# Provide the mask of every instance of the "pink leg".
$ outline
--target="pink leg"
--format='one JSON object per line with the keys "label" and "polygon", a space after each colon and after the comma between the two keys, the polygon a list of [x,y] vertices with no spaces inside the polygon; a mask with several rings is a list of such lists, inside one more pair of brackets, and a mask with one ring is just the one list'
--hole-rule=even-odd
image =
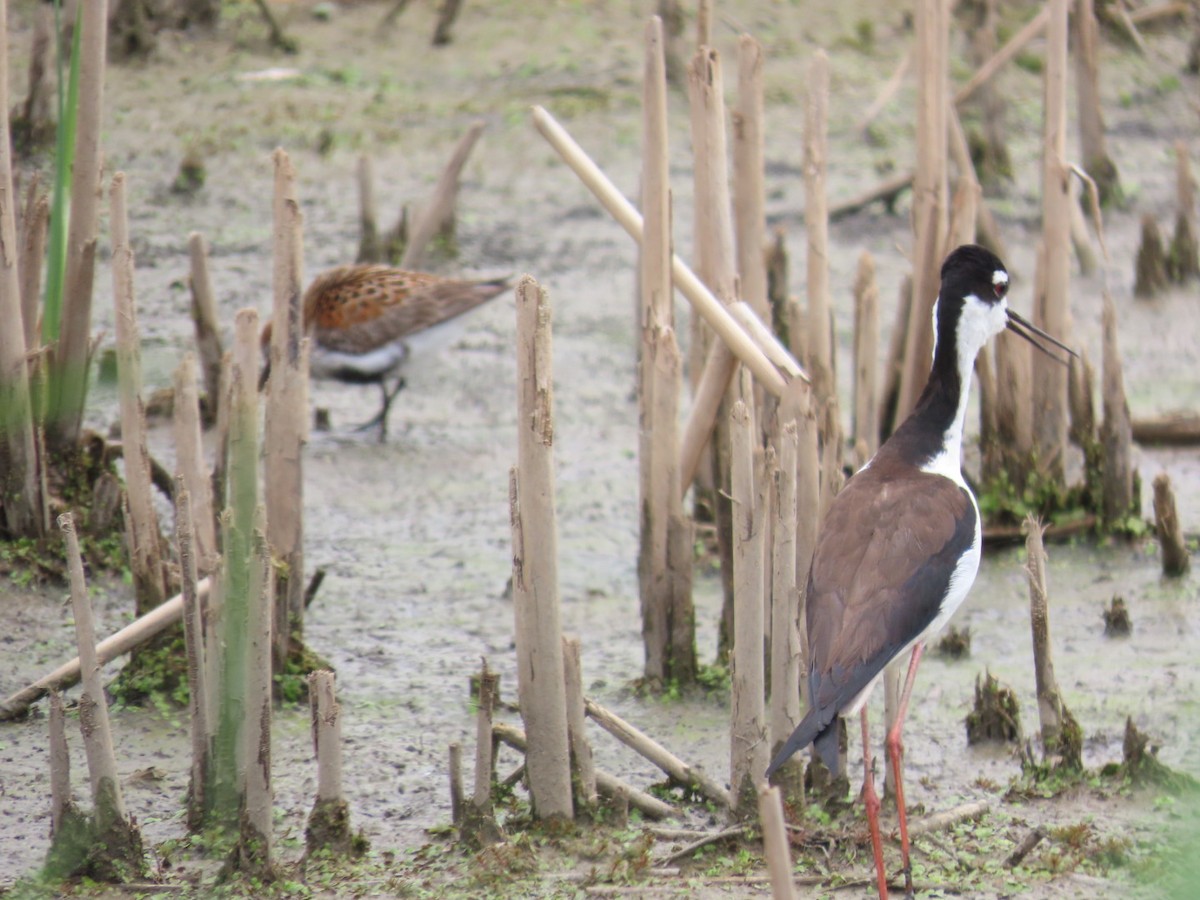
{"label": "pink leg", "polygon": [[881,836],[879,821],[880,802],[874,788],[874,778],[866,705],[861,708],[861,717],[863,741],[864,771],[863,793],[870,832],[877,876],[878,892],[880,900],[887,900],[888,896],[886,871],[883,859]]}
{"label": "pink leg", "polygon": [[906,898],[914,897],[909,850],[910,851],[905,803],[901,772],[903,749],[901,730],[911,695],[919,662],[924,648],[923,642],[918,642],[914,647],[902,690],[895,721],[886,738],[887,750],[892,766],[897,807],[903,871],[905,882]]}

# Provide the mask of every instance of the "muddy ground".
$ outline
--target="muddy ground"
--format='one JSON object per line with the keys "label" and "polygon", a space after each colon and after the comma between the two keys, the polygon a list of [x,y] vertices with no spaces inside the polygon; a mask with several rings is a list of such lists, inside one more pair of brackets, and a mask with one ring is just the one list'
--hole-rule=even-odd
{"label": "muddy ground", "polygon": [[[252,4],[230,4],[217,35],[162,35],[150,61],[109,69],[103,146],[109,171],[127,172],[147,389],[163,386],[190,339],[185,238],[193,230],[205,233],[223,322],[242,306],[270,307],[271,150],[286,147],[300,176],[307,275],[354,259],[359,233],[354,171],[360,152],[374,156],[381,215],[389,225],[401,205],[421,203],[460,132],[480,117],[489,125],[461,190],[457,255],[438,270],[463,275],[531,272],[548,287],[554,305],[559,523],[564,628],[582,635],[586,690],[690,761],[727,778],[726,706],[720,698],[641,699],[628,689],[642,669],[636,581],[636,408],[632,397],[634,248],[530,127],[528,105],[546,104],[631,196],[638,185],[640,37],[648,2],[468,3],[449,48],[431,49],[432,5],[413,5],[390,32],[378,27],[389,3],[324,4],[329,22],[308,1],[274,4],[302,49],[295,57],[270,52]],[[583,889],[562,874],[610,866],[630,831],[608,836],[598,863],[548,843],[517,888],[511,859],[490,882],[484,865],[444,849],[416,854],[449,819],[446,744],[474,742],[466,678],[485,655],[514,695],[507,473],[515,458],[514,307],[507,296],[471,318],[452,347],[411,367],[386,445],[347,430],[374,412],[375,391],[316,382],[311,400],[331,411],[335,432],[313,435],[306,455],[307,563],[329,571],[305,625],[309,642],[338,668],[351,816],[373,845],[372,876],[323,894],[568,896]],[[1004,795],[1020,767],[1012,751],[967,748],[963,725],[976,675],[988,669],[1017,692],[1027,735],[1037,731],[1021,553],[987,554],[972,596],[956,619],[974,638],[968,661],[929,660],[921,671],[907,735],[910,802],[928,813],[983,799],[991,808],[979,825],[920,839],[914,859],[927,895],[1032,896],[1158,895],[1186,804],[1155,788],[1130,791],[1094,779],[1052,800]],[[1196,664],[1197,576],[1165,583],[1153,543],[1141,541],[1051,547],[1049,572],[1057,670],[1068,703],[1083,726],[1088,767],[1119,759],[1126,716],[1151,735],[1167,765],[1200,776],[1200,672]],[[911,83],[878,120],[879,143],[863,142],[853,126],[911,41],[902,13],[871,4],[748,2],[722,4],[716,35],[732,100],[736,33],[750,30],[766,47],[768,217],[788,230],[793,292],[803,291],[801,133],[804,66],[818,45],[830,50],[832,66],[830,194],[835,202],[912,163]],[[1151,212],[1166,229],[1174,223],[1174,141],[1184,139],[1198,165],[1197,79],[1182,73],[1185,39],[1176,29],[1149,33],[1145,57],[1111,38],[1104,47],[1104,90],[1111,151],[1131,201],[1107,216],[1108,284],[1118,305],[1128,398],[1135,417],[1200,406],[1200,297],[1194,284],[1152,301],[1134,301],[1131,288],[1139,215]],[[113,724],[128,801],[164,874],[210,879],[213,869],[180,851],[188,742],[181,712],[120,709]],[[0,891],[35,871],[49,846],[45,719],[0,725]],[[1028,312],[1039,205],[1040,78],[1015,65],[1001,74],[1017,176],[991,198],[1009,248],[1014,307]],[[906,198],[892,215],[877,206],[833,225],[830,245],[842,391],[850,385],[850,286],[859,253],[870,250],[878,267],[886,335],[910,242]],[[5,585],[0,694],[9,694],[75,652],[64,588]],[[279,712],[274,751],[278,854],[297,860],[315,781],[305,709]],[[756,857],[724,848],[659,887],[711,896],[765,895],[768,888],[736,879],[764,872]],[[1194,451],[1137,450],[1144,483],[1163,470],[1173,477],[1185,530],[1200,532],[1200,461]],[[689,256],[691,183],[685,98],[670,99],[676,247]],[[1101,276],[1072,277],[1073,341],[1098,361]],[[93,593],[105,634],[129,620],[132,601],[121,580],[95,578]],[[870,861],[861,845],[854,854],[799,853],[803,870],[866,879]],[[598,762],[642,787],[658,779],[648,766],[596,732]],[[697,582],[701,659],[713,661],[718,585],[710,571]],[[22,96],[31,4],[13,4],[14,97]],[[1128,600],[1135,628],[1127,640],[1105,638],[1100,608],[1116,594]],[[113,334],[106,222],[97,277],[96,329]],[[1057,830],[1013,873],[1000,867],[1014,843],[1037,825]],[[169,191],[186,154],[203,157],[208,180],[191,198]],[[114,389],[100,384],[91,393],[89,424],[107,429],[118,415]],[[87,796],[82,748],[71,738],[77,794]],[[166,428],[154,431],[154,452],[169,466],[174,455]],[[953,77],[969,73],[957,38]],[[713,825],[702,812],[688,812],[685,824]],[[866,885],[837,895],[869,896]]]}

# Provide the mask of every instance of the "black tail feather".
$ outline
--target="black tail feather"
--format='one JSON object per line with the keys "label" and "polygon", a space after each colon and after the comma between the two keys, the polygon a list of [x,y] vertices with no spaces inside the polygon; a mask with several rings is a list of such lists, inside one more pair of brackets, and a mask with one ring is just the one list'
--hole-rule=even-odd
{"label": "black tail feather", "polygon": [[837,717],[836,712],[821,710],[811,710],[797,726],[771,762],[765,774],[768,779],[791,757],[811,744],[815,744],[822,760],[836,777],[838,764]]}

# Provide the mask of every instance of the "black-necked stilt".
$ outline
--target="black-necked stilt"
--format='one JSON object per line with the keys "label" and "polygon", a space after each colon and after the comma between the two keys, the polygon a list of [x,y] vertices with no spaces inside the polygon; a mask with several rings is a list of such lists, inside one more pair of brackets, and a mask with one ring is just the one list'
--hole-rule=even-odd
{"label": "black-necked stilt", "polygon": [[[312,376],[354,383],[378,383],[383,394],[380,413],[359,428],[366,429],[379,424],[381,441],[386,437],[387,416],[393,399],[405,383],[399,376],[389,390],[387,381],[402,368],[414,351],[452,338],[451,322],[501,293],[510,281],[507,277],[489,280],[457,280],[380,265],[346,265],[320,273],[307,290],[303,302],[305,330],[314,336],[309,361]],[[269,345],[271,326],[268,322],[261,335],[264,353]],[[262,371],[264,384],[269,374],[269,366]]]}
{"label": "black-necked stilt", "polygon": [[1037,337],[1071,353],[1070,349],[1006,308],[1009,276],[1001,260],[983,247],[968,245],[955,249],[942,264],[940,294],[934,311],[935,353],[929,380],[911,415],[835,498],[822,524],[808,580],[806,613],[811,709],[770,764],[768,777],[788,758],[811,743],[834,774],[838,772],[837,718],[861,713],[864,754],[864,796],[872,838],[880,898],[887,897],[865,702],[889,662],[912,649],[895,724],[887,735],[887,751],[893,766],[906,893],[912,895],[907,828],[900,768],[902,755],[901,729],[925,639],[943,625],[962,602],[974,580],[980,560],[982,537],[978,506],[961,473],[961,449],[970,380],[976,356],[989,338],[1008,328],[1055,356]]}

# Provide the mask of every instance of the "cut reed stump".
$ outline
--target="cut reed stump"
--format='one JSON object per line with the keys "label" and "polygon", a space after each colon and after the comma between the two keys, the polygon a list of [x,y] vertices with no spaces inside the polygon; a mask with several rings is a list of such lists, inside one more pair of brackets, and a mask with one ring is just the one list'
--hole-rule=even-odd
{"label": "cut reed stump", "polygon": [[573,818],[569,749],[557,573],[557,533],[554,472],[553,367],[550,302],[545,291],[531,276],[523,276],[516,289],[518,394],[518,464],[510,472],[510,513],[513,548],[513,588],[520,708],[530,742],[526,758],[534,816],[540,819]]}
{"label": "cut reed stump", "polygon": [[894,423],[902,422],[912,410],[927,378],[932,351],[932,335],[929,326],[932,304],[936,298],[941,256],[945,241],[948,209],[947,157],[948,125],[946,108],[948,59],[948,26],[946,5],[935,0],[921,0],[916,4],[917,114],[917,163],[913,186],[913,298],[907,323],[904,362]]}
{"label": "cut reed stump", "polygon": [[322,850],[338,855],[365,852],[366,840],[351,831],[349,807],[342,790],[341,711],[336,699],[334,672],[319,669],[308,676],[314,750],[317,758],[317,796],[305,827],[306,850],[309,854]]}
{"label": "cut reed stump", "polygon": [[806,273],[808,333],[806,362],[810,372],[819,415],[823,415],[829,405],[837,406],[837,391],[833,341],[830,327],[831,305],[829,282],[829,213],[826,189],[828,152],[829,64],[828,55],[819,48],[808,67],[808,90],[805,107],[803,168],[804,172],[805,220],[807,240],[807,268]]}
{"label": "cut reed stump", "polygon": [[[1046,40],[1044,131],[1042,162],[1042,246],[1044,254],[1039,261],[1033,318],[1034,323],[1060,340],[1068,340],[1070,329],[1070,170],[1066,155],[1068,39],[1068,0],[1049,0]],[[1039,387],[1033,396],[1033,442],[1040,469],[1058,481],[1064,478],[1067,444],[1067,370],[1056,360],[1045,354],[1034,354],[1032,365],[1033,382]]]}
{"label": "cut reed stump", "polygon": [[[726,307],[738,299],[738,279],[728,178],[728,161],[722,67],[718,52],[707,45],[700,45],[688,68],[688,89],[693,155],[694,207],[694,238],[697,274]],[[706,352],[704,368],[694,392],[699,396],[701,386],[720,394],[708,456],[714,493],[712,498],[720,564],[720,575],[724,598],[718,636],[718,654],[724,656],[732,648],[734,623],[733,550],[733,513],[730,501],[730,463],[729,408],[735,396],[730,388],[738,360],[723,342],[711,340],[710,332],[698,318],[693,316],[691,330],[693,362],[691,372],[699,371],[694,362],[695,354]]]}
{"label": "cut reed stump", "polygon": [[92,828],[90,818],[71,800],[70,757],[66,734],[66,716],[62,696],[56,691],[51,694],[48,719],[50,766],[50,793],[51,809],[50,844],[44,869],[45,874],[53,878],[65,878],[75,871],[86,857],[92,842]]}
{"label": "cut reed stump", "polygon": [[641,517],[638,569],[644,651],[644,677],[649,685],[662,686],[673,680],[682,685],[694,683],[696,671],[694,625],[690,587],[691,551],[681,560],[672,555],[672,533],[680,528],[690,531],[690,523],[685,523],[679,483],[678,406],[682,381],[681,358],[674,334],[671,232],[667,131],[666,80],[661,23],[653,16],[646,25],[643,97],[643,169],[642,184],[643,236],[640,244],[639,377],[639,489]]}
{"label": "cut reed stump", "polygon": [[1153,297],[1164,291],[1168,283],[1166,264],[1166,255],[1161,235],[1156,220],[1149,214],[1144,214],[1141,223],[1141,240],[1136,259],[1134,293],[1136,297],[1145,299]]}
{"label": "cut reed stump", "polygon": [[302,655],[304,624],[304,503],[303,448],[307,441],[308,391],[308,343],[304,335],[302,252],[302,221],[297,194],[295,174],[288,155],[280,148],[273,153],[274,173],[273,221],[272,327],[268,353],[269,377],[267,384],[264,435],[264,492],[267,526],[266,538],[275,564],[274,595],[272,599],[272,666],[275,676],[287,673],[289,660]]}
{"label": "cut reed stump", "polygon": [[872,258],[866,250],[860,256],[853,290],[855,302],[854,375],[853,430],[858,466],[862,465],[873,456],[879,445],[879,413],[877,363],[879,338],[879,293],[875,278],[875,266]]}
{"label": "cut reed stump", "polygon": [[1131,420],[1125,393],[1121,361],[1117,341],[1116,309],[1106,289],[1103,293],[1103,403],[1104,419],[1100,431],[1103,458],[1102,511],[1103,520],[1110,526],[1117,525],[1130,515],[1137,515],[1140,511],[1140,497],[1135,489],[1137,480],[1133,465]]}
{"label": "cut reed stump", "polygon": [[205,680],[203,617],[197,591],[197,565],[191,499],[182,476],[178,476],[175,498],[176,537],[181,575],[181,596],[183,600],[183,627],[189,691],[188,704],[192,758],[186,806],[188,830],[195,833],[203,827],[210,778],[209,733],[207,718],[212,686]]}
{"label": "cut reed stump", "polygon": [[[4,112],[0,122],[0,243],[5,251],[0,257],[0,339],[0,535],[14,538],[42,536],[49,528],[44,501],[33,409],[31,401],[26,339],[27,325],[23,323],[20,276],[17,265],[17,247],[10,133],[8,121],[8,54],[6,46],[0,50],[0,111]],[[7,36],[7,1],[0,0],[0,27]]]}
{"label": "cut reed stump", "polygon": [[197,571],[207,575],[214,568],[217,548],[211,481],[203,459],[200,406],[197,391],[195,354],[186,352],[174,374],[174,401],[173,410],[177,476],[176,499],[178,504],[179,491],[186,491],[190,499],[189,517],[194,541],[194,559]]}
{"label": "cut reed stump", "polygon": [[79,703],[79,718],[90,775],[93,804],[91,841],[86,857],[71,874],[85,875],[101,882],[116,883],[140,880],[148,874],[140,831],[126,810],[121,790],[100,666],[98,661],[92,612],[72,515],[66,512],[58,518],[58,524],[65,538],[77,643],[83,677],[83,688]]}
{"label": "cut reed stump", "polygon": [[1043,543],[1043,525],[1031,514],[1025,521],[1027,561],[1026,568],[1028,575],[1035,678],[1044,760],[1056,767],[1078,772],[1082,767],[1082,732],[1079,725],[1064,703],[1055,675],[1052,657],[1046,579],[1046,555]]}
{"label": "cut reed stump", "polygon": [[[462,172],[485,127],[485,122],[479,121],[473,123],[460,139],[434,187],[433,194],[414,222],[399,264],[402,269],[419,269],[427,258],[430,245],[435,237],[440,237],[445,246],[452,246],[455,228],[455,211]],[[447,4],[456,3],[456,0],[446,0]]]}
{"label": "cut reed stump", "polygon": [[1001,685],[989,671],[976,678],[973,708],[965,719],[968,745],[983,743],[1017,743],[1021,742],[1020,710],[1016,695],[1010,688]]}
{"label": "cut reed stump", "polygon": [[1075,52],[1077,105],[1083,165],[1097,185],[1101,206],[1120,198],[1121,193],[1118,169],[1108,153],[1100,93],[1099,60],[1100,41],[1098,24],[1095,13],[1094,0],[1078,0],[1072,19]]}
{"label": "cut reed stump", "polygon": [[163,553],[163,541],[153,500],[142,391],[140,344],[133,284],[134,264],[128,228],[124,173],[118,172],[113,177],[110,190],[111,208],[110,215],[113,249],[113,285],[121,418],[128,519],[126,523],[127,543],[136,596],[136,610],[139,616],[161,604],[169,595]]}
{"label": "cut reed stump", "polygon": [[460,818],[460,837],[468,846],[485,847],[503,840],[503,833],[495,821],[492,794],[494,775],[495,741],[493,729],[493,716],[499,693],[499,675],[489,669],[484,658],[478,680],[474,785],[471,798],[464,803]]}
{"label": "cut reed stump", "polygon": [[360,238],[356,261],[360,263],[383,262],[378,232],[372,157],[363,153],[359,158],[356,172],[360,211]]}
{"label": "cut reed stump", "polygon": [[190,267],[189,284],[191,295],[191,312],[205,388],[205,402],[202,407],[203,422],[211,427],[217,421],[219,405],[222,399],[220,395],[222,359],[223,353],[214,294],[207,262],[208,250],[204,236],[198,232],[191,232],[188,237]]}
{"label": "cut reed stump", "polygon": [[39,306],[42,293],[41,274],[48,236],[50,205],[48,195],[41,189],[39,176],[35,173],[30,179],[26,192],[26,197],[19,223],[19,253],[17,262],[22,322],[24,326],[25,348],[37,347],[39,340]]}
{"label": "cut reed stump", "polygon": [[1176,142],[1175,148],[1177,163],[1177,212],[1175,230],[1167,260],[1167,275],[1173,282],[1182,283],[1200,276],[1200,253],[1195,200],[1195,183],[1191,174],[1187,145],[1183,140]]}
{"label": "cut reed stump", "polygon": [[1153,481],[1155,524],[1161,552],[1163,573],[1169,577],[1180,577],[1186,574],[1190,567],[1190,559],[1177,514],[1175,500],[1169,476],[1161,472]]}
{"label": "cut reed stump", "polygon": [[[770,654],[770,703],[769,707],[770,745],[768,756],[773,757],[801,720],[802,714],[798,687],[801,681],[800,596],[797,581],[797,473],[798,429],[794,417],[782,424],[776,416],[777,428],[773,438],[776,462],[768,473],[774,490],[771,505],[773,517],[771,560],[771,602],[769,628]],[[799,806],[803,801],[803,766],[801,758],[797,753],[774,776],[775,783],[781,786],[790,804]]]}
{"label": "cut reed stump", "polygon": [[[748,403],[740,399],[733,404],[730,417],[733,524],[733,554],[735,595],[731,719],[731,786],[735,816],[748,820],[757,810],[757,784],[769,761],[764,697],[765,693],[763,651],[765,590],[764,563],[767,500],[761,454],[754,451],[758,443],[757,430]],[[748,372],[744,377],[743,390],[749,383]]]}

